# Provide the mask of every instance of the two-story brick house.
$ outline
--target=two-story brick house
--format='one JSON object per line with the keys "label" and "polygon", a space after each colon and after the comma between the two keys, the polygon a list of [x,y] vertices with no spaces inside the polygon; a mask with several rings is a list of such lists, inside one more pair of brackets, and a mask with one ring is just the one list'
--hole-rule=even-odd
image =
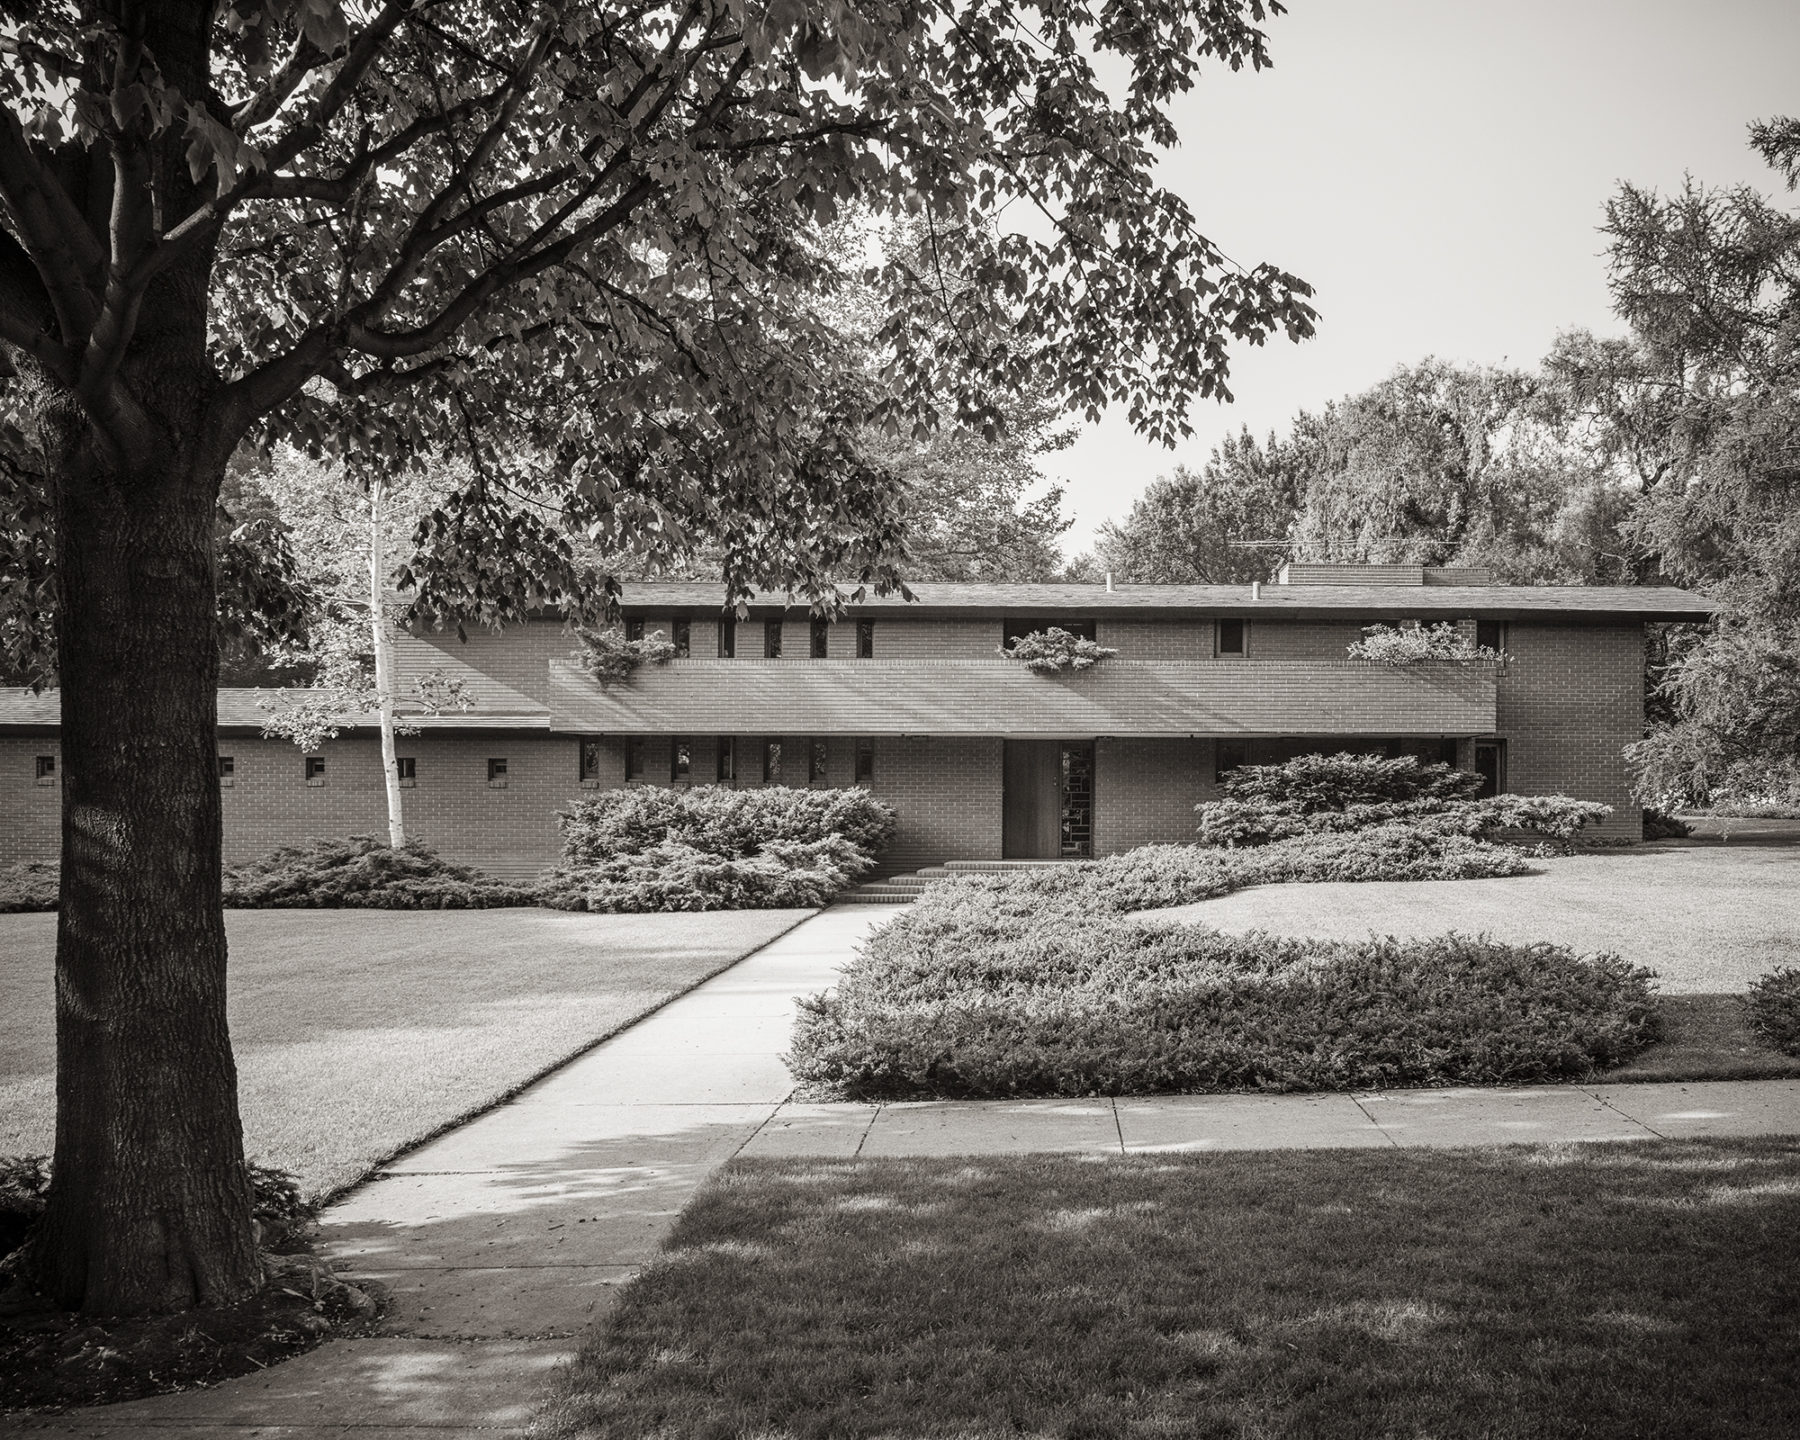
{"label": "two-story brick house", "polygon": [[[917,585],[914,599],[868,598],[831,623],[767,596],[738,618],[722,611],[716,583],[628,584],[622,607],[629,632],[664,632],[678,657],[605,687],[585,673],[562,621],[551,616],[499,633],[403,636],[397,650],[402,672],[441,668],[462,681],[473,707],[429,717],[399,747],[409,829],[454,858],[508,875],[531,874],[558,856],[557,811],[583,790],[635,784],[864,785],[896,806],[901,824],[884,872],[947,860],[1107,855],[1145,843],[1191,839],[1195,804],[1213,796],[1226,769],[1317,750],[1378,748],[1453,761],[1500,790],[1566,793],[1616,807],[1599,834],[1635,839],[1639,824],[1620,750],[1642,734],[1645,624],[1705,620],[1704,599],[1671,588],[1499,586],[1480,573],[1404,566],[1294,565],[1260,586]],[[288,742],[261,739],[257,691],[221,691],[218,735],[228,860],[244,859],[308,835],[382,831],[384,811],[378,744],[366,722],[306,756]],[[58,823],[57,696],[0,691],[0,862],[56,856]],[[1505,663],[1436,661],[1395,667],[1348,659],[1346,649],[1368,624],[1444,620],[1509,657]],[[1055,623],[1118,651],[1088,671],[1040,676],[998,653],[1011,637]]]}

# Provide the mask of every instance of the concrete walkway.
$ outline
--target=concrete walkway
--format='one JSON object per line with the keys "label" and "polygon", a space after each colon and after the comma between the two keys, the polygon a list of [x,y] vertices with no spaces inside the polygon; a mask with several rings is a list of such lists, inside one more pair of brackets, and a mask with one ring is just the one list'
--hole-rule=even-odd
{"label": "concrete walkway", "polygon": [[792,1082],[781,1062],[796,996],[824,988],[867,930],[897,913],[891,906],[830,909],[496,1109],[389,1166],[322,1217],[326,1249],[354,1273],[383,1280],[395,1303],[378,1336],[332,1343],[299,1359],[213,1389],[53,1417],[0,1421],[0,1433],[58,1437],[187,1436],[240,1440],[315,1440],[327,1436],[448,1440],[522,1432],[546,1374],[571,1354],[582,1330],[603,1313],[618,1285],[653,1255],[682,1205],[711,1170],[736,1155],[894,1156],[1061,1151],[1098,1154],[1247,1148],[1441,1145],[1800,1133],[1800,1081],[1628,1085],[1330,1095],[862,1105],[787,1104]]}

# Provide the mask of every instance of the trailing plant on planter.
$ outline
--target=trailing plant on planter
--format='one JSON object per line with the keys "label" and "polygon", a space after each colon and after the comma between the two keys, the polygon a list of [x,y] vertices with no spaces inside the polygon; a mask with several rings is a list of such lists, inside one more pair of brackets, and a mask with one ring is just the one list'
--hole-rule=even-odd
{"label": "trailing plant on planter", "polygon": [[1116,653],[1116,649],[1102,646],[1053,625],[1042,632],[1033,632],[1018,638],[1012,648],[1000,647],[999,654],[1021,663],[1035,673],[1055,673],[1067,669],[1083,670]]}
{"label": "trailing plant on planter", "polygon": [[1474,661],[1479,660],[1505,661],[1508,657],[1505,652],[1477,644],[1450,622],[1440,622],[1432,625],[1397,627],[1380,624],[1364,627],[1361,638],[1348,647],[1349,657],[1394,666],[1406,665],[1428,660]]}
{"label": "trailing plant on planter", "polygon": [[644,663],[663,664],[675,657],[675,645],[659,629],[638,640],[628,640],[616,627],[603,630],[577,629],[583,648],[574,655],[587,672],[603,685],[625,681]]}

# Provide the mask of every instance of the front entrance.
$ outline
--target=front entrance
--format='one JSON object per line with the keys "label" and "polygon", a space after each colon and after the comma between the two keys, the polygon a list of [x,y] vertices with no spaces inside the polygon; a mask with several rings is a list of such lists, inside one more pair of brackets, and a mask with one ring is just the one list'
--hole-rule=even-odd
{"label": "front entrance", "polygon": [[1006,740],[1004,746],[1003,858],[1012,859],[1086,858],[1092,854],[1094,744],[1090,741]]}

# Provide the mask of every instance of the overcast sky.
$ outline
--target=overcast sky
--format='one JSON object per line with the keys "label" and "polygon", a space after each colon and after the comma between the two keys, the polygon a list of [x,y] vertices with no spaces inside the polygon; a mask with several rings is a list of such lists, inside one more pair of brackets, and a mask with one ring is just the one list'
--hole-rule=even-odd
{"label": "overcast sky", "polygon": [[1067,484],[1068,551],[1086,549],[1099,522],[1124,515],[1143,486],[1179,461],[1198,466],[1221,437],[1246,424],[1259,435],[1428,354],[1469,362],[1533,364],[1561,329],[1579,326],[1613,332],[1597,225],[1619,180],[1670,189],[1688,172],[1711,185],[1749,182],[1771,192],[1780,184],[1745,143],[1750,120],[1800,111],[1800,0],[1290,0],[1290,12],[1268,25],[1274,67],[1259,74],[1213,70],[1174,110],[1182,144],[1164,163],[1164,182],[1187,197],[1206,233],[1237,261],[1271,260],[1313,283],[1322,320],[1313,341],[1234,351],[1231,406],[1203,402],[1193,413],[1194,436],[1174,452],[1138,439],[1122,415],[1110,415],[1044,468]]}

